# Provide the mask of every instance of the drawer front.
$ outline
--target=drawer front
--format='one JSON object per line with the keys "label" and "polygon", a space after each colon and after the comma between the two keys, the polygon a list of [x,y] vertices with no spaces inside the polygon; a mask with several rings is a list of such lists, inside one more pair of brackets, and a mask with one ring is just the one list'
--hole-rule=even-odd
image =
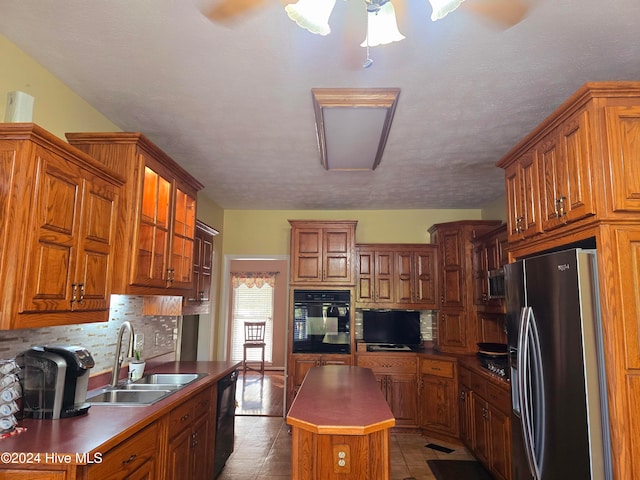
{"label": "drawer front", "polygon": [[486,400],[504,413],[509,413],[511,405],[510,400],[510,392],[506,389],[498,386],[492,383],[488,383],[486,386]]}
{"label": "drawer front", "polygon": [[420,366],[421,364],[421,373],[425,374],[430,375],[438,376],[448,378],[454,378],[454,366],[453,362],[441,360],[425,359],[421,359]]}
{"label": "drawer front", "polygon": [[372,369],[376,373],[410,373],[415,374],[417,369],[417,359],[413,356],[402,357],[372,356],[359,356],[357,360],[357,365],[363,367]]}
{"label": "drawer front", "polygon": [[178,434],[190,425],[195,418],[195,399],[191,399],[174,408],[169,414],[169,437],[171,438]]}
{"label": "drawer front", "polygon": [[87,475],[87,480],[117,480],[126,478],[133,472],[148,460],[156,457],[158,453],[158,447],[157,442],[159,435],[157,424],[154,423],[107,452],[102,456],[102,463],[92,465],[88,468]]}

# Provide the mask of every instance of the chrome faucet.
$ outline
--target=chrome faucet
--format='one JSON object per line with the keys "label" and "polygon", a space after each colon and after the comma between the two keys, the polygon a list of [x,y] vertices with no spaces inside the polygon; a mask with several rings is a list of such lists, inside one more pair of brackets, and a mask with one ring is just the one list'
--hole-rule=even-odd
{"label": "chrome faucet", "polygon": [[133,327],[129,321],[124,321],[120,327],[118,333],[115,356],[112,371],[112,376],[111,387],[116,387],[118,383],[120,369],[124,359],[122,356],[121,347],[123,335],[126,328],[129,332],[129,337],[127,354],[129,358],[134,356],[134,331]]}

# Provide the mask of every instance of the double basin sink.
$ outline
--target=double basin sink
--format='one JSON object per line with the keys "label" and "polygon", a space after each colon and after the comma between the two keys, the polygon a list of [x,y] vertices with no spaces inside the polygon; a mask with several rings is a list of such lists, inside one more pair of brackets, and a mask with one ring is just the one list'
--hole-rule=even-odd
{"label": "double basin sink", "polygon": [[145,375],[140,379],[132,383],[120,384],[114,387],[107,387],[88,393],[87,400],[90,404],[105,405],[134,406],[143,406],[150,405],[178,391],[193,382],[207,375],[206,373],[156,373]]}

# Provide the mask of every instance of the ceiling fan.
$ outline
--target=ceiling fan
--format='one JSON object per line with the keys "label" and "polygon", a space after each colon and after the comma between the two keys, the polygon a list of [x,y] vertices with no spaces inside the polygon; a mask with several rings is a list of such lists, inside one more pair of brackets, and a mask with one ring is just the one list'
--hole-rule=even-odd
{"label": "ceiling fan", "polygon": [[[524,19],[531,7],[532,0],[463,0],[459,7],[496,22],[506,28],[513,26]],[[204,15],[214,22],[227,23],[240,18],[259,8],[275,3],[286,5],[296,2],[290,0],[218,0],[208,5],[203,11]],[[397,5],[411,0],[390,0]],[[356,0],[369,4],[371,0]],[[427,0],[420,0],[426,3]]]}

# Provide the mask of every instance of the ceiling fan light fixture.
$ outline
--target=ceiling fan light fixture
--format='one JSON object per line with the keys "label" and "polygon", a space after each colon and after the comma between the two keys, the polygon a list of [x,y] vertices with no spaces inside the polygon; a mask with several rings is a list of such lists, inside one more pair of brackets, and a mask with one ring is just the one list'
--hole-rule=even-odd
{"label": "ceiling fan light fixture", "polygon": [[297,23],[297,25],[307,30],[312,33],[325,36],[331,32],[328,21],[337,0],[299,0],[294,4],[290,4],[285,7],[285,10],[291,20]]}
{"label": "ceiling fan light fixture", "polygon": [[443,18],[450,13],[459,7],[464,0],[428,0],[432,7],[432,11],[431,20],[436,21]]}
{"label": "ceiling fan light fixture", "polygon": [[383,45],[402,40],[406,37],[400,33],[397,24],[395,10],[391,2],[383,3],[375,12],[368,9],[367,15],[368,19],[367,34],[364,41],[361,43],[361,47],[371,47],[379,45]]}

